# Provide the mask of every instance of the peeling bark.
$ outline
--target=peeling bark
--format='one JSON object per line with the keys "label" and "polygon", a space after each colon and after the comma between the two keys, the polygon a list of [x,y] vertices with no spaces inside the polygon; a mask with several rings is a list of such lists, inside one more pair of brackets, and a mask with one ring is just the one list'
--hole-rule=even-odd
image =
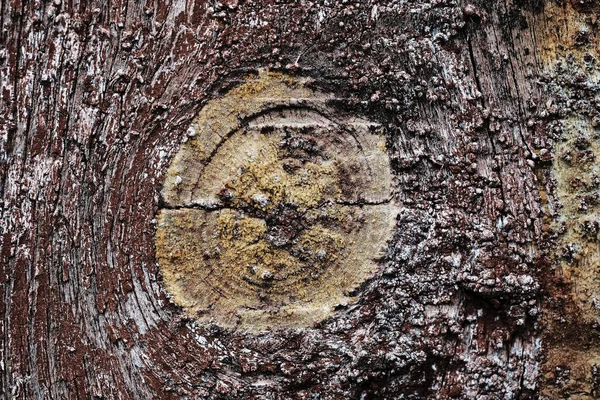
{"label": "peeling bark", "polygon": [[[537,1],[263,1],[32,1],[10,0],[0,5],[0,205],[0,268],[3,292],[0,298],[0,391],[6,399],[121,398],[293,399],[512,398],[598,397],[597,253],[595,157],[599,116],[597,110],[598,7],[595,2]],[[351,115],[380,125],[392,175],[392,198],[400,210],[382,263],[354,293],[355,301],[339,305],[326,319],[303,326],[253,331],[206,323],[171,301],[156,256],[155,239],[161,191],[169,168],[186,139],[189,126],[208,103],[241,86],[260,71],[271,71],[305,81],[308,90],[328,95],[327,107],[342,115]]]}

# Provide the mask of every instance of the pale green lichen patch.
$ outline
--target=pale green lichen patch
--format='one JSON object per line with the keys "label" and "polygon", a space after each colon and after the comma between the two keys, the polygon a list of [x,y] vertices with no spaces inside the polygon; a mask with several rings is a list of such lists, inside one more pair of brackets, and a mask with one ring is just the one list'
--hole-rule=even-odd
{"label": "pale green lichen patch", "polygon": [[[351,124],[335,123],[324,115],[322,102],[327,96],[314,94],[303,88],[301,83],[282,76],[268,75],[232,91],[222,99],[210,103],[197,119],[193,128],[197,132],[184,145],[172,163],[162,194],[168,207],[159,212],[156,240],[157,256],[166,286],[174,301],[202,321],[251,330],[260,330],[274,327],[293,328],[308,326],[327,317],[336,305],[356,300],[351,294],[367,279],[373,275],[395,223],[396,207],[391,200],[391,173],[383,138],[355,117]],[[289,99],[301,95],[322,110],[288,106]]]}
{"label": "pale green lichen patch", "polygon": [[557,183],[557,194],[561,202],[562,209],[557,222],[562,225],[561,248],[558,257],[562,274],[573,286],[573,298],[579,306],[584,319],[595,321],[598,317],[598,305],[600,301],[600,251],[599,244],[600,198],[597,193],[600,188],[600,166],[597,161],[597,157],[600,153],[600,141],[590,122],[582,118],[564,120],[566,140],[557,146],[554,170]]}

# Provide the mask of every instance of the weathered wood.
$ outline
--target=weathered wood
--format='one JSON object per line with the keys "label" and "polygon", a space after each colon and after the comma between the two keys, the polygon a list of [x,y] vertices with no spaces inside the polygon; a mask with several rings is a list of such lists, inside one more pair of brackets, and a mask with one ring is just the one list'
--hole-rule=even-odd
{"label": "weathered wood", "polygon": [[343,101],[306,89],[306,83],[284,75],[262,72],[221,98],[207,103],[187,131],[188,137],[169,167],[161,195],[164,203],[157,217],[156,253],[165,286],[175,303],[182,306],[195,320],[231,328],[257,331],[281,328],[311,327],[329,316],[335,308],[356,301],[359,286],[376,272],[385,252],[385,246],[395,226],[398,209],[392,198],[392,173],[380,125],[337,112],[326,103]]}
{"label": "weathered wood", "polygon": [[[35,1],[7,0],[0,5],[0,202],[0,268],[3,289],[0,298],[0,391],[6,399],[121,398],[391,399],[402,398],[549,398],[578,393],[589,398],[599,395],[596,359],[598,353],[596,188],[594,160],[597,145],[598,7],[595,2],[539,1],[256,1]],[[261,69],[305,80],[309,89],[330,96],[327,108],[381,125],[393,176],[392,196],[400,211],[382,264],[356,292],[357,302],[339,306],[327,319],[308,326],[255,331],[209,324],[171,302],[154,253],[161,190],[170,164],[187,137],[187,129],[203,107],[241,85]]]}

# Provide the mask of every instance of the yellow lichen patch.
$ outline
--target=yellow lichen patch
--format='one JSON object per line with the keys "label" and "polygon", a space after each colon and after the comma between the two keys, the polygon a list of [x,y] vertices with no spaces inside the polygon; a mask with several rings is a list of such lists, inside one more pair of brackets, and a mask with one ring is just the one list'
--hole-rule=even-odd
{"label": "yellow lichen patch", "polygon": [[[196,131],[177,154],[169,170],[162,193],[168,208],[160,210],[156,237],[157,257],[163,273],[165,285],[173,300],[201,321],[251,330],[310,326],[328,316],[335,307],[356,300],[351,295],[364,281],[373,275],[395,223],[396,206],[391,200],[391,175],[389,161],[380,135],[371,132],[372,124],[353,118],[352,124],[330,120],[323,102],[328,96],[311,93],[300,82],[284,76],[264,73],[259,78],[232,91],[223,98],[209,103],[192,126]],[[303,95],[307,107],[290,106],[289,101]]]}
{"label": "yellow lichen patch", "polygon": [[296,170],[292,173],[287,172],[283,166],[294,161],[285,159],[278,163],[258,162],[247,165],[239,176],[232,182],[224,186],[229,190],[232,197],[231,204],[239,205],[242,201],[264,210],[271,210],[278,204],[285,202],[297,206],[301,209],[314,207],[324,199],[324,193],[329,194],[333,198],[340,192],[336,185],[337,171],[333,165],[326,166],[308,162],[298,166]]}

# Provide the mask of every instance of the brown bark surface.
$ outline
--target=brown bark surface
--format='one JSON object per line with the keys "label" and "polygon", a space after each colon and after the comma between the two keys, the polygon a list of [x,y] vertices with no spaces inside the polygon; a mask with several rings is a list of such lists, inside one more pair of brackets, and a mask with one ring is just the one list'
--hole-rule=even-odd
{"label": "brown bark surface", "polygon": [[[600,394],[597,288],[598,179],[594,166],[600,116],[597,109],[598,6],[592,1],[505,0],[335,1],[221,0],[41,1],[3,0],[0,8],[0,394],[7,399],[181,399],[359,399],[438,398],[523,399],[541,396],[591,398]],[[199,321],[169,299],[155,255],[157,212],[163,205],[160,194],[171,161],[187,138],[186,131],[205,104],[254,77],[261,69],[305,80],[309,88],[332,96],[326,107],[381,125],[393,175],[393,198],[399,209],[393,233],[376,273],[356,290],[357,302],[338,306],[327,319],[306,327],[279,327],[258,332]]]}

